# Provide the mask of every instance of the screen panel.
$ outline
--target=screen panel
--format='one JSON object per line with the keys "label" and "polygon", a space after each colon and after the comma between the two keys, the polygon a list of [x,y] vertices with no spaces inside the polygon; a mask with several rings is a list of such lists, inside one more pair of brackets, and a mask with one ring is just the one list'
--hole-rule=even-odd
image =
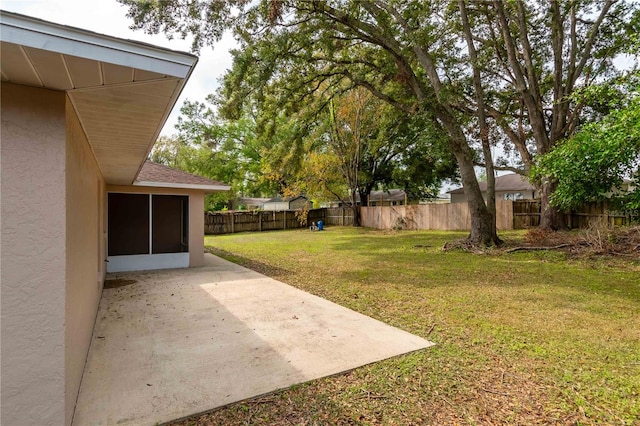
{"label": "screen panel", "polygon": [[108,193],[108,256],[145,254],[149,254],[149,194]]}
{"label": "screen panel", "polygon": [[152,253],[175,253],[188,252],[188,197],[184,196],[162,195],[153,195],[152,200],[153,209],[152,214]]}

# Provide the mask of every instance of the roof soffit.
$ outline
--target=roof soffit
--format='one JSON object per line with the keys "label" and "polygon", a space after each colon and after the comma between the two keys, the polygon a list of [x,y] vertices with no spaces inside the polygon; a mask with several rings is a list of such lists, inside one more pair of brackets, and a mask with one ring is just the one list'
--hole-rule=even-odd
{"label": "roof soffit", "polygon": [[132,184],[158,135],[159,131],[178,95],[181,80],[173,78],[133,84],[123,84],[90,89],[71,90],[67,92],[107,183],[114,184]]}
{"label": "roof soffit", "polygon": [[0,66],[2,81],[56,90],[66,91],[108,184],[132,184],[193,69],[198,60],[194,55],[112,37],[0,10],[1,31]]}

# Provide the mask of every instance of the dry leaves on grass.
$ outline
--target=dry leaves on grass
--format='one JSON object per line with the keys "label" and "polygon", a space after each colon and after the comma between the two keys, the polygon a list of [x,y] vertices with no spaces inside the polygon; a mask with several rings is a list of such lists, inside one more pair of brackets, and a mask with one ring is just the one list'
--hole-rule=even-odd
{"label": "dry leaves on grass", "polygon": [[526,243],[524,247],[561,248],[575,255],[586,256],[594,255],[601,256],[622,256],[640,258],[640,226],[617,228],[610,228],[602,226],[592,226],[583,230],[567,232],[554,232],[535,229],[528,232],[525,239]]}
{"label": "dry leaves on grass", "polygon": [[531,229],[526,234],[524,244],[515,246],[507,243],[499,248],[492,247],[482,248],[472,244],[466,239],[460,239],[448,242],[443,246],[442,251],[460,251],[478,254],[487,254],[504,252],[509,253],[521,251],[561,250],[574,256],[579,257],[601,256],[622,257],[640,259],[640,226],[617,228],[611,228],[604,226],[592,226],[586,229],[575,231],[551,231],[536,229]]}

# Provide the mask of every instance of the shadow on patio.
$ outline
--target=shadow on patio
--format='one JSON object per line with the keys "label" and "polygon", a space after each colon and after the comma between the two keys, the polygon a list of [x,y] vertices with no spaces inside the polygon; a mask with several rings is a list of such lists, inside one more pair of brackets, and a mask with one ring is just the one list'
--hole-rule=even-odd
{"label": "shadow on patio", "polygon": [[218,407],[310,380],[342,372],[376,361],[431,346],[430,342],[340,306],[211,255],[207,254],[205,268],[112,274],[109,278],[123,280],[118,287],[104,289],[74,417],[73,425],[120,424],[156,424],[211,410]]}

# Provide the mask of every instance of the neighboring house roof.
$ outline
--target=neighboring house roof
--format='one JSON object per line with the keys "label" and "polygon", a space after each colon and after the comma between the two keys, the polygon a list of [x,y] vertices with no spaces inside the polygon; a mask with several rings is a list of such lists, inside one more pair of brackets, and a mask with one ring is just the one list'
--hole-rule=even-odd
{"label": "neighboring house roof", "polygon": [[291,202],[301,198],[307,200],[308,200],[308,198],[302,195],[298,195],[300,196],[290,197],[280,197],[280,196],[269,199],[264,203],[270,203]]}
{"label": "neighboring house roof", "polygon": [[[406,195],[404,189],[395,189],[383,190],[379,190],[371,191],[369,198],[372,202],[381,200],[390,202],[397,201],[404,201]],[[355,198],[359,201],[359,195]]]}
{"label": "neighboring house roof", "polygon": [[[495,177],[495,188],[496,192],[501,191],[511,191],[534,190],[535,188],[524,176],[517,174],[506,174],[506,175]],[[459,188],[446,192],[450,194],[464,194],[464,188]],[[487,182],[480,182],[479,184],[481,192],[486,192],[487,186]]]}
{"label": "neighboring house roof", "polygon": [[268,198],[243,197],[240,197],[235,200],[238,204],[259,205],[261,205],[271,200]]}
{"label": "neighboring house roof", "polygon": [[284,202],[283,198],[281,197],[275,197],[270,199],[269,199],[264,203],[269,203]]}
{"label": "neighboring house roof", "polygon": [[[371,202],[378,201],[382,200],[387,202],[400,201],[405,201],[405,192],[403,189],[393,188],[395,189],[381,190],[375,190],[371,191],[369,195],[369,199]],[[356,194],[356,203],[360,203],[360,194]]]}
{"label": "neighboring house roof", "polygon": [[104,35],[11,12],[0,10],[2,81],[6,82],[66,92],[92,148],[107,184],[125,185],[132,184],[197,62],[196,56],[146,44]]}
{"label": "neighboring house roof", "polygon": [[230,189],[230,186],[207,178],[179,170],[147,160],[143,165],[134,183],[137,186],[164,187],[172,188],[201,189],[207,191],[225,191]]}

